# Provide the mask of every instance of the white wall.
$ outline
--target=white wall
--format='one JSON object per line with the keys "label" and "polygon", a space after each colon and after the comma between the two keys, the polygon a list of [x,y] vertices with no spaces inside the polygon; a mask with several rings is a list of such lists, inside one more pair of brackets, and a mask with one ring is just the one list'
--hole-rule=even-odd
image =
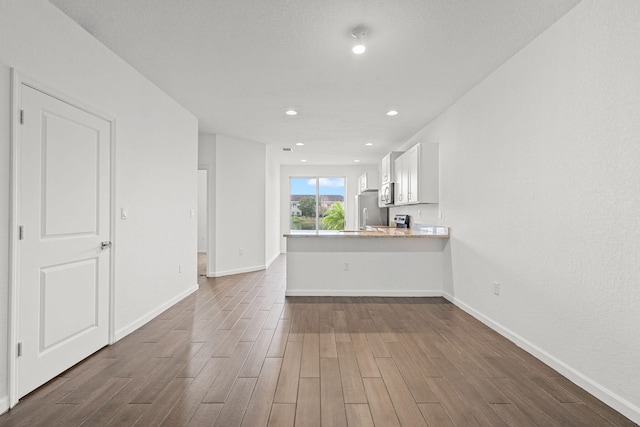
{"label": "white wall", "polygon": [[346,229],[352,229],[355,227],[354,218],[354,198],[358,191],[358,177],[367,171],[374,173],[376,177],[378,173],[378,165],[329,166],[323,165],[282,165],[280,168],[280,244],[281,252],[286,252],[286,239],[281,235],[289,232],[290,210],[290,177],[311,177],[315,176],[326,177],[346,177],[345,203]]}
{"label": "white wall", "polygon": [[[217,222],[216,243],[217,271],[218,275],[265,269],[265,145],[218,134],[216,138],[216,155],[218,160],[216,170],[216,210]],[[240,248],[245,253],[240,256]]]}
{"label": "white wall", "polygon": [[[457,303],[511,337],[588,390],[639,423],[640,419],[640,262],[640,54],[640,3],[635,0],[610,1],[584,0],[569,13],[463,97],[404,146],[422,141],[440,143],[441,173],[440,206],[444,223],[453,227],[450,244],[454,299]],[[437,223],[437,208],[426,207],[423,222]],[[501,296],[493,295],[493,280],[501,283]]]}
{"label": "white wall", "polygon": [[[72,98],[114,117],[116,126],[116,198],[114,211],[127,206],[130,219],[123,221],[116,217],[115,262],[115,336],[120,337],[147,321],[161,310],[197,288],[196,243],[196,220],[189,217],[190,209],[197,208],[196,175],[197,153],[197,119],[45,0],[22,1],[16,0],[3,0],[0,5],[0,180],[0,242],[0,316],[6,320],[8,282],[7,251],[9,184],[9,67],[13,67],[28,76]],[[7,357],[6,321],[2,320],[0,330],[0,405],[4,404]],[[183,274],[178,274],[178,264],[184,264]]]}
{"label": "white wall", "polygon": [[207,235],[208,231],[207,226],[207,192],[208,170],[198,170],[198,209],[197,213],[198,219],[198,243],[197,247],[199,252],[206,253],[208,241]]}
{"label": "white wall", "polygon": [[267,267],[271,264],[280,253],[280,164],[271,150],[275,149],[271,146],[266,146],[265,195],[266,208],[265,215],[265,258]]}
{"label": "white wall", "polygon": [[209,235],[208,276],[213,277],[258,270],[266,268],[265,252],[266,248],[267,225],[266,190],[265,183],[267,163],[266,145],[222,135],[199,134],[199,163],[201,168],[209,167]]}

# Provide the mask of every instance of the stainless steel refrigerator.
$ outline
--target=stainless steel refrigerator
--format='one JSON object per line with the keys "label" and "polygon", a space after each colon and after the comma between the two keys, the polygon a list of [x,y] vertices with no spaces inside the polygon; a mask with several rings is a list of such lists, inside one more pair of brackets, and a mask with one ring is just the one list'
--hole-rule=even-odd
{"label": "stainless steel refrigerator", "polygon": [[371,192],[366,192],[355,196],[355,226],[357,230],[366,226],[388,226],[388,208],[380,208],[378,205],[378,191],[373,191]]}

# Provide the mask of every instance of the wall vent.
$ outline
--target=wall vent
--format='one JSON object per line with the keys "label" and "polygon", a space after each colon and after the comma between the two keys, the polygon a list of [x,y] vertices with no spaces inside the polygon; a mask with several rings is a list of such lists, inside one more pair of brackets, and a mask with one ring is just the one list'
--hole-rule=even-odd
{"label": "wall vent", "polygon": [[293,150],[293,149],[289,147],[285,147],[281,149],[285,152],[292,152]]}

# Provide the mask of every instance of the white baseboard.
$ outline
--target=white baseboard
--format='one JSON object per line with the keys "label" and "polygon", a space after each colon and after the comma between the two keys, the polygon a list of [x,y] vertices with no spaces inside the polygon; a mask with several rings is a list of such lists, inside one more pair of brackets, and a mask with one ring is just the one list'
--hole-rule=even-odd
{"label": "white baseboard", "polygon": [[2,414],[8,411],[9,409],[9,399],[7,395],[0,397],[0,414]]}
{"label": "white baseboard", "polygon": [[357,297],[437,297],[442,296],[442,291],[438,290],[430,291],[421,291],[411,290],[407,291],[397,290],[333,290],[322,289],[318,290],[286,290],[285,295],[288,296],[334,296]]}
{"label": "white baseboard", "polygon": [[276,253],[271,259],[267,261],[266,265],[266,269],[268,269],[275,260],[281,255],[280,253]]}
{"label": "white baseboard", "polygon": [[633,421],[640,424],[640,408],[588,377],[519,335],[495,321],[477,311],[459,299],[443,292],[443,296],[461,309],[511,341],[544,363],[557,371],[574,383],[611,407],[624,415]]}
{"label": "white baseboard", "polygon": [[454,304],[455,304],[454,299],[455,299],[452,295],[447,292],[443,291],[441,296],[448,300],[450,302]]}
{"label": "white baseboard", "polygon": [[115,336],[115,340],[116,342],[133,332],[150,321],[169,308],[199,289],[199,285],[196,284],[176,296],[128,325],[116,331]]}
{"label": "white baseboard", "polygon": [[265,265],[255,266],[238,269],[222,271],[215,272],[207,274],[207,277],[219,277],[238,274],[263,270],[267,269]]}

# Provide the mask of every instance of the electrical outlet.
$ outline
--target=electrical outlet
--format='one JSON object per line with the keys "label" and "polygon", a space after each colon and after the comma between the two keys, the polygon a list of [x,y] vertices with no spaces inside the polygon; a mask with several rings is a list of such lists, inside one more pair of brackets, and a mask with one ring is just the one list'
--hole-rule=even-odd
{"label": "electrical outlet", "polygon": [[346,262],[344,264],[344,271],[350,271],[350,263]]}
{"label": "electrical outlet", "polygon": [[192,219],[196,217],[196,213],[195,209],[190,209],[190,218],[192,218]]}
{"label": "electrical outlet", "polygon": [[494,290],[494,294],[499,296],[500,294],[500,283],[496,281],[493,282]]}
{"label": "electrical outlet", "polygon": [[245,249],[241,248],[239,250],[239,255],[244,255],[244,250]]}

